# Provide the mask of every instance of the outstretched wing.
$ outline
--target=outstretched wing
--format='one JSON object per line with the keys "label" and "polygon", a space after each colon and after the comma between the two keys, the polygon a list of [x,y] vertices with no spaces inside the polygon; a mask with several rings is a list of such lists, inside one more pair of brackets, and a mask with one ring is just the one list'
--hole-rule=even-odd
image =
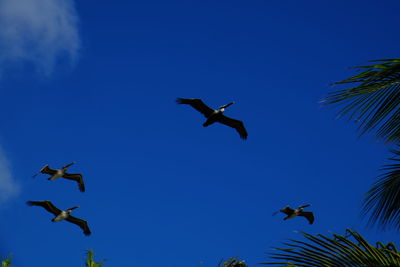
{"label": "outstretched wing", "polygon": [[298,216],[303,216],[308,220],[310,224],[313,224],[314,220],[314,216],[312,212],[300,212]]}
{"label": "outstretched wing", "polygon": [[83,231],[85,235],[90,235],[91,233],[90,229],[89,229],[87,221],[77,218],[73,216],[69,215],[65,220],[74,224],[78,225]]}
{"label": "outstretched wing", "polygon": [[85,192],[85,187],[82,175],[78,173],[76,174],[65,173],[62,177],[67,179],[76,181],[78,183],[79,189],[81,192]]}
{"label": "outstretched wing", "polygon": [[285,207],[280,210],[280,212],[284,213],[289,216],[290,214],[291,216],[294,212],[294,209],[293,209],[288,206]]}
{"label": "outstretched wing", "polygon": [[176,101],[179,104],[187,104],[191,106],[195,109],[201,113],[207,118],[213,114],[214,112],[214,110],[206,105],[201,99],[193,99],[177,98]]}
{"label": "outstretched wing", "polygon": [[247,137],[248,135],[246,130],[242,121],[233,119],[224,115],[220,115],[222,116],[219,116],[217,121],[218,121],[221,123],[236,129],[242,139],[247,139]]}
{"label": "outstretched wing", "polygon": [[49,201],[27,201],[27,205],[32,206],[39,206],[44,208],[45,209],[49,212],[56,216],[58,216],[61,212],[61,210],[56,207]]}

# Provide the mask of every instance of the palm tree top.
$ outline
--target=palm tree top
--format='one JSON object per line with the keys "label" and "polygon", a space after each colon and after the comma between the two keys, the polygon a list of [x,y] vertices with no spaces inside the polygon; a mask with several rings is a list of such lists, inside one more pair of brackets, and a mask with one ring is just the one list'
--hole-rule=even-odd
{"label": "palm tree top", "polygon": [[92,250],[87,250],[86,252],[87,256],[85,260],[85,266],[88,267],[102,267],[104,263],[104,260],[97,262],[95,262],[94,257],[94,251]]}
{"label": "palm tree top", "polygon": [[369,220],[369,225],[378,225],[383,229],[392,226],[397,229],[400,229],[400,194],[398,194],[400,187],[400,158],[397,157],[400,156],[400,146],[396,150],[392,150],[393,156],[389,159],[392,163],[384,165],[381,169],[383,173],[377,177],[377,180],[372,187],[367,193],[363,204],[362,215],[370,215]]}
{"label": "palm tree top", "polygon": [[374,246],[369,243],[358,233],[347,228],[344,235],[333,234],[333,237],[328,237],[320,234],[314,235],[302,232],[307,241],[301,241],[292,239],[288,242],[282,243],[287,247],[283,248],[274,248],[279,252],[269,253],[272,260],[276,260],[262,264],[272,265],[289,266],[301,266],[305,267],[318,266],[324,266],[337,267],[342,266],[353,267],[366,266],[364,267],[381,266],[400,266],[400,254],[393,243],[384,244],[379,242]]}
{"label": "palm tree top", "polygon": [[219,263],[218,267],[248,267],[243,260],[241,260],[237,257],[232,257],[225,261],[221,260],[220,265]]}
{"label": "palm tree top", "polygon": [[355,67],[360,73],[356,75],[333,84],[335,85],[346,84],[353,86],[347,89],[338,90],[331,93],[321,101],[324,105],[337,104],[344,104],[339,112],[339,116],[343,116],[347,115],[359,124],[358,128],[361,135],[372,130],[376,130],[376,135],[387,142],[399,143],[400,139],[400,59],[382,59],[373,61],[373,64]]}

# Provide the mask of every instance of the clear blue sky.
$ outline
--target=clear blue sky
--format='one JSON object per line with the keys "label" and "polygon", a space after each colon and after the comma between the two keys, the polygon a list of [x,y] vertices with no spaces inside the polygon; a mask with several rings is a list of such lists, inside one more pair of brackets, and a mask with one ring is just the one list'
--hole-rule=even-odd
{"label": "clear blue sky", "polygon": [[[400,39],[398,18],[399,1],[294,1],[158,1],[81,1],[73,2],[53,0],[55,6],[67,3],[66,12],[79,22],[67,21],[63,27],[46,26],[37,36],[30,26],[43,18],[44,25],[51,24],[52,10],[41,7],[31,12],[39,18],[23,25],[29,30],[7,43],[8,35],[3,34],[3,45],[9,48],[1,58],[0,103],[0,144],[3,156],[9,163],[6,171],[19,191],[2,202],[0,212],[0,255],[13,254],[15,266],[67,267],[83,265],[84,249],[93,249],[99,259],[107,259],[106,267],[157,266],[181,267],[216,266],[220,259],[238,255],[251,266],[266,260],[265,253],[289,238],[301,238],[297,230],[313,233],[342,233],[349,227],[357,230],[371,241],[399,242],[398,234],[367,228],[359,212],[363,197],[389,154],[385,145],[369,136],[357,138],[355,123],[335,119],[335,108],[320,108],[318,101],[333,89],[329,84],[354,74],[349,67],[364,64],[373,59],[398,57]],[[227,115],[244,121],[249,133],[248,141],[242,141],[235,131],[221,125],[202,128],[203,117],[191,108],[174,104],[175,97],[200,98],[213,107],[236,101],[226,110]],[[50,223],[52,216],[43,210],[25,205],[26,200],[47,200],[62,208],[80,205],[73,215],[88,220],[93,235],[85,237],[79,228],[66,222]],[[75,183],[65,180],[47,181],[45,174],[31,180],[32,175],[46,163],[55,168],[77,160],[70,172],[83,172],[87,193],[80,193]],[[273,212],[287,205],[295,206],[311,203],[317,220],[310,226],[302,217],[283,222],[283,214],[271,216]],[[18,53],[10,48],[13,41],[22,47]],[[14,21],[0,12],[0,21]]]}

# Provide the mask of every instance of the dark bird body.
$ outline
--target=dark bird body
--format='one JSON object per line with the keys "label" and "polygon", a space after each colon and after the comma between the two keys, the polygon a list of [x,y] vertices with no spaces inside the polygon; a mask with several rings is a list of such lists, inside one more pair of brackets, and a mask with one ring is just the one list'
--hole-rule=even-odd
{"label": "dark bird body", "polygon": [[191,106],[198,111],[204,115],[207,119],[205,123],[203,123],[203,127],[206,127],[216,122],[218,122],[233,128],[237,131],[242,139],[247,139],[248,135],[246,130],[242,121],[234,119],[228,117],[223,114],[226,108],[235,103],[232,102],[222,106],[215,110],[209,107],[200,99],[193,99],[177,98],[176,102],[179,104],[187,104]]}
{"label": "dark bird body", "polygon": [[[48,166],[50,165],[46,165],[39,171],[38,175],[40,173],[51,175],[52,176],[47,179],[50,180],[54,180],[60,178],[64,178],[70,180],[76,181],[78,183],[79,189],[81,192],[85,192],[85,187],[82,174],[78,173],[73,174],[69,173],[66,172],[68,167],[76,163],[74,162],[64,166],[60,169],[52,169]],[[38,176],[37,175],[36,173],[33,177],[34,177]]]}
{"label": "dark bird body", "polygon": [[85,235],[89,235],[92,233],[91,232],[88,226],[87,221],[77,218],[69,214],[71,213],[73,209],[79,208],[79,206],[73,207],[66,210],[61,210],[56,207],[49,201],[29,201],[28,200],[27,205],[32,206],[38,206],[42,207],[46,210],[51,213],[55,216],[51,221],[54,222],[65,220],[71,223],[78,225],[83,231]]}
{"label": "dark bird body", "polygon": [[314,220],[314,216],[312,212],[307,212],[303,211],[304,208],[309,206],[311,205],[305,205],[301,206],[297,209],[293,209],[288,206],[287,206],[279,211],[287,215],[284,219],[285,220],[293,218],[298,216],[302,216],[306,218],[309,222],[311,224],[313,224]]}

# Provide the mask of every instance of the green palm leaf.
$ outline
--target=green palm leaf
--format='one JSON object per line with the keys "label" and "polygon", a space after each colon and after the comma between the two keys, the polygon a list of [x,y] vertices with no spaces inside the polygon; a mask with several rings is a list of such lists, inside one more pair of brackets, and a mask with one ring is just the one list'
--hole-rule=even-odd
{"label": "green palm leaf", "polygon": [[225,261],[221,260],[220,265],[219,263],[218,267],[248,267],[243,260],[238,259],[237,257],[232,257]]}
{"label": "green palm leaf", "polygon": [[340,90],[334,92],[328,95],[325,99],[321,101],[325,104],[345,104],[339,113],[340,116],[348,115],[350,119],[354,119],[359,122],[359,129],[361,135],[371,130],[376,129],[376,135],[388,142],[396,142],[400,141],[400,59],[385,59],[373,61],[377,64],[356,67],[361,73],[334,84],[354,84],[355,86],[348,89]]}
{"label": "green palm leaf", "polygon": [[95,262],[94,258],[94,254],[93,250],[88,250],[86,251],[87,255],[86,259],[85,264],[86,267],[99,267],[103,266],[104,262],[104,260],[99,262]]}
{"label": "green palm leaf", "polygon": [[314,236],[307,233],[301,233],[307,240],[305,241],[291,240],[285,243],[286,248],[274,248],[279,252],[275,253],[270,253],[270,258],[276,261],[262,263],[268,265],[291,266],[314,267],[321,267],[325,266],[334,267],[357,267],[362,266],[366,267],[387,266],[400,266],[400,254],[394,244],[390,243],[386,245],[379,243],[374,246],[368,243],[361,235],[356,232],[346,229],[346,236],[334,234],[332,239],[320,234]]}
{"label": "green palm leaf", "polygon": [[7,257],[9,258],[4,259],[1,263],[1,267],[12,267],[11,264],[11,256]]}
{"label": "green palm leaf", "polygon": [[[400,159],[396,158],[391,158],[392,164],[385,165],[382,169],[384,173],[378,176],[378,180],[368,192],[367,192],[362,211],[363,215],[369,214],[371,215],[369,221],[370,224],[377,224],[384,228],[388,226],[393,226],[398,229],[400,229]],[[399,156],[400,152],[399,150],[392,150],[395,156]]]}

